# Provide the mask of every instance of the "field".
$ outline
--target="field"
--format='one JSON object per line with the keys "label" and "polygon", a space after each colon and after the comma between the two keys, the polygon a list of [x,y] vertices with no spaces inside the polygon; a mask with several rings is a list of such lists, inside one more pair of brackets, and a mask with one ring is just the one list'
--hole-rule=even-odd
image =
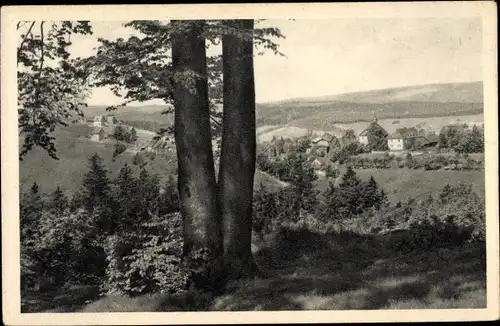
{"label": "field", "polygon": [[344,238],[337,235],[319,235],[303,231],[290,234],[286,238],[278,237],[267,242],[255,252],[260,274],[254,279],[231,284],[221,296],[214,297],[209,294],[171,296],[159,294],[152,294],[135,297],[113,296],[98,298],[96,289],[87,287],[67,289],[56,293],[48,293],[42,296],[36,293],[26,293],[23,297],[22,312],[118,312],[181,311],[203,310],[207,311],[278,310],[410,309],[451,308],[484,308],[486,303],[485,250],[481,244],[466,244],[453,248],[435,248],[429,252],[416,252],[408,254],[395,254],[388,248],[381,247],[371,238],[355,237]]}
{"label": "field", "polygon": [[[35,148],[29,152],[20,164],[20,191],[27,191],[34,181],[38,183],[42,192],[51,192],[58,186],[69,195],[80,187],[83,176],[88,170],[88,160],[94,153],[98,153],[103,159],[106,166],[111,173],[111,178],[115,177],[121,167],[126,163],[130,166],[135,167],[132,163],[134,153],[127,151],[113,159],[114,141],[95,142],[85,137],[90,133],[92,128],[85,125],[73,125],[66,128],[60,128],[55,132],[57,153],[59,160],[51,159],[41,148]],[[175,154],[158,154],[155,158],[149,161],[147,165],[148,172],[157,174],[164,180],[177,169]],[[259,188],[261,183],[269,189],[277,189],[282,186],[282,182],[273,177],[257,170],[255,177],[255,189]],[[143,143],[152,135],[147,132],[138,130],[138,135]]]}
{"label": "field", "polygon": [[[471,184],[474,190],[484,199],[485,189],[485,178],[484,171],[452,171],[440,170],[432,171],[401,169],[364,169],[360,170],[356,170],[356,174],[363,180],[368,180],[372,175],[377,182],[386,192],[390,201],[394,203],[412,198],[419,199],[424,199],[430,194],[438,194],[445,184],[456,185],[460,183]],[[325,178],[318,179],[318,189],[322,190],[326,189],[328,182]],[[336,182],[341,181],[339,177]],[[342,169],[341,173],[345,172]]]}

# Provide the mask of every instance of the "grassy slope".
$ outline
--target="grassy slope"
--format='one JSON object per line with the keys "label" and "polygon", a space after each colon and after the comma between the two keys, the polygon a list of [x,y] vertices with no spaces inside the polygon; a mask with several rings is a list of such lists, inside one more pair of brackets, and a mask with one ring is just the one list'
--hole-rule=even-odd
{"label": "grassy slope", "polygon": [[384,248],[372,239],[350,236],[346,238],[335,235],[322,236],[306,232],[293,234],[286,239],[280,238],[271,240],[256,253],[256,260],[260,269],[258,277],[253,280],[230,284],[223,295],[215,298],[208,296],[199,297],[187,296],[170,297],[166,295],[152,294],[132,298],[124,296],[95,297],[94,302],[86,304],[88,289],[77,292],[70,290],[59,294],[56,300],[48,300],[56,294],[48,294],[45,300],[39,295],[28,293],[23,296],[24,311],[77,311],[87,312],[168,311],[198,310],[221,311],[282,310],[404,309],[453,308],[484,308],[486,304],[486,285],[484,244],[468,244],[454,248],[436,248],[431,251],[397,255],[388,248]]}
{"label": "grassy slope", "polygon": [[[398,201],[403,201],[411,197],[417,199],[421,199],[425,198],[430,194],[436,195],[441,191],[445,184],[456,185],[460,183],[471,184],[474,190],[484,199],[485,190],[484,171],[453,171],[439,170],[435,171],[415,170],[404,169],[390,169],[384,170],[374,169],[356,170],[357,175],[364,180],[368,180],[372,175],[377,182],[386,192],[390,201],[394,203]],[[318,179],[318,186],[319,190],[325,190],[329,182],[324,178]],[[340,178],[335,182],[339,183]]]}
{"label": "grassy slope", "polygon": [[[104,159],[105,166],[111,171],[112,179],[116,175],[121,167],[126,163],[133,167],[133,154],[126,152],[112,160],[114,146],[112,141],[100,143],[90,141],[84,137],[90,133],[92,128],[82,125],[73,125],[66,128],[61,128],[56,131],[56,147],[59,160],[52,159],[40,148],[32,149],[20,164],[20,185],[21,191],[27,191],[34,181],[38,183],[42,192],[49,192],[54,190],[58,185],[70,195],[80,187],[83,176],[88,170],[88,158],[96,152]],[[165,179],[177,168],[176,158],[171,156],[158,156],[148,163],[147,169]],[[259,188],[262,183],[269,190],[281,188],[281,182],[272,176],[257,171],[255,177],[255,189]]]}

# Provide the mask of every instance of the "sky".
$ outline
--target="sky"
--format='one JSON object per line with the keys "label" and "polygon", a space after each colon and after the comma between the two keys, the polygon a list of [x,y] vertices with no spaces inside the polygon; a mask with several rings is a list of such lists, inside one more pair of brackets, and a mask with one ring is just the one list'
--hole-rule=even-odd
{"label": "sky", "polygon": [[[480,18],[463,18],[391,19],[343,19],[313,20],[269,20],[259,24],[278,27],[287,39],[279,39],[280,49],[287,57],[277,56],[271,53],[254,57],[255,73],[256,99],[258,103],[276,101],[293,98],[312,97],[368,90],[424,84],[477,81],[482,79],[482,34]],[[85,56],[93,54],[98,43],[97,37],[112,39],[119,37],[126,38],[135,34],[133,29],[123,27],[121,22],[92,22],[94,34],[90,36],[80,36],[73,38],[73,44],[70,50],[75,56]],[[89,105],[107,105],[118,104],[122,100],[114,96],[108,88],[95,88],[89,100]],[[221,48],[209,49],[209,53],[219,53]],[[161,104],[159,100],[145,104]]]}

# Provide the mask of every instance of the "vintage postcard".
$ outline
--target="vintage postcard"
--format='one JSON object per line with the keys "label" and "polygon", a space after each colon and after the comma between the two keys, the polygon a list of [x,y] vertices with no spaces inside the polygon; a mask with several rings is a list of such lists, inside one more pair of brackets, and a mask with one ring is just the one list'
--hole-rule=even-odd
{"label": "vintage postcard", "polygon": [[497,29],[496,3],[488,1],[448,2],[289,4],[234,4],[1,7],[1,118],[3,322],[8,325],[105,325],[271,323],[493,320],[499,318],[499,275]]}

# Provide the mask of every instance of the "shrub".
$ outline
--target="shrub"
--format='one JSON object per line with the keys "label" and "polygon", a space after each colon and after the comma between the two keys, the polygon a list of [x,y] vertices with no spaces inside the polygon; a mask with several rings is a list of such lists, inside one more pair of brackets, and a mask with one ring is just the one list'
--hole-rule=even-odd
{"label": "shrub", "polygon": [[168,293],[178,293],[186,290],[190,274],[188,269],[181,264],[182,246],[182,223],[180,214],[174,213],[160,218],[153,218],[151,222],[143,223],[140,229],[133,232],[128,232],[111,236],[106,239],[105,246],[107,264],[106,271],[106,279],[101,288],[105,294],[138,294],[151,292]]}

